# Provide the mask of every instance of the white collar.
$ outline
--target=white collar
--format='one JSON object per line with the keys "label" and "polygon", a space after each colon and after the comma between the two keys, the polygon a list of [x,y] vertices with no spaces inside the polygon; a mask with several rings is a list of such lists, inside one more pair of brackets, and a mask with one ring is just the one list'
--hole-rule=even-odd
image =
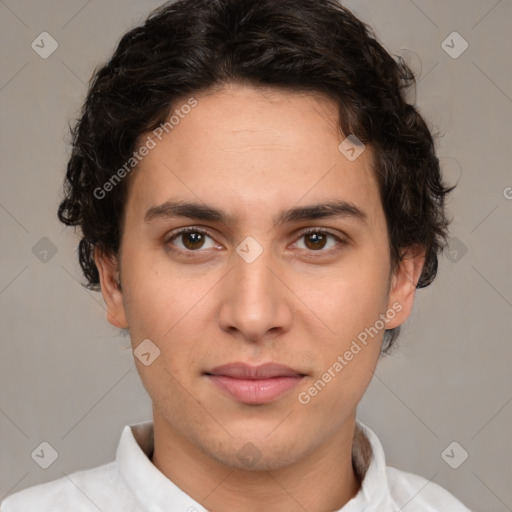
{"label": "white collar", "polygon": [[[147,511],[154,512],[170,511],[169,505],[172,504],[173,510],[201,512],[207,512],[205,508],[190,497],[154,466],[150,459],[154,447],[153,426],[152,420],[140,423],[124,426],[117,450],[116,459],[119,473],[132,492]],[[338,512],[383,511],[393,510],[393,501],[389,493],[384,452],[378,437],[369,427],[357,420],[353,449],[353,459],[355,470],[364,475],[361,487],[357,495],[353,498]]]}

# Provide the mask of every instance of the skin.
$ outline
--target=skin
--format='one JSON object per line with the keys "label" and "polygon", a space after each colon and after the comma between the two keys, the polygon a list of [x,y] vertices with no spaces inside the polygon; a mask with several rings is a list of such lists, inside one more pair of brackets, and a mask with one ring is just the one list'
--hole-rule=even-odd
{"label": "skin", "polygon": [[[325,96],[228,84],[222,89],[196,96],[198,104],[144,159],[130,179],[120,254],[116,258],[97,250],[95,256],[110,323],[120,328],[129,328],[133,349],[149,338],[162,352],[148,367],[134,358],[142,381],[153,403],[155,446],[152,462],[159,470],[210,511],[338,511],[361,487],[352,467],[351,454],[357,407],[372,377],[380,354],[383,329],[306,406],[297,399],[347,350],[357,335],[399,302],[401,309],[385,327],[389,329],[402,324],[410,314],[424,258],[422,252],[409,253],[392,273],[386,221],[372,167],[373,152],[370,146],[352,163],[337,149],[344,136],[338,131],[337,106]],[[226,397],[203,373],[230,361],[257,365],[268,362],[282,363],[306,375],[297,387],[268,404],[248,405]],[[367,220],[347,216],[297,221],[276,225],[272,219],[284,209],[336,200],[348,201],[364,212]],[[157,216],[147,223],[146,211],[169,200],[202,202],[232,215],[233,223]],[[253,263],[247,263],[235,250],[250,235],[264,251]],[[249,442],[261,457],[250,469],[236,454]],[[208,232],[202,244],[188,234],[168,240],[183,227],[200,227]],[[305,227],[331,234],[315,245],[314,235],[303,235]],[[120,270],[121,289],[115,283]]]}

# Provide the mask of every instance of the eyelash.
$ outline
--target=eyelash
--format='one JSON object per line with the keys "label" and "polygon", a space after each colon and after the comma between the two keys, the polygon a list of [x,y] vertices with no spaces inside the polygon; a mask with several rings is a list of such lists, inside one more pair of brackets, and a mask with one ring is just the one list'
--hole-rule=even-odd
{"label": "eyelash", "polygon": [[[183,235],[191,233],[197,233],[205,235],[213,239],[206,230],[195,227],[188,227],[179,230],[172,233],[166,238],[165,243],[170,251],[184,255],[187,257],[195,257],[197,253],[204,252],[200,249],[194,250],[186,250],[178,249],[172,246],[171,242]],[[334,234],[327,230],[318,228],[309,228],[299,233],[297,240],[298,240],[310,234],[321,234],[328,235],[333,238],[338,242],[338,248],[325,251],[321,250],[316,251],[310,250],[306,252],[314,253],[327,254],[333,254],[339,250],[344,246],[347,245],[347,241]]]}

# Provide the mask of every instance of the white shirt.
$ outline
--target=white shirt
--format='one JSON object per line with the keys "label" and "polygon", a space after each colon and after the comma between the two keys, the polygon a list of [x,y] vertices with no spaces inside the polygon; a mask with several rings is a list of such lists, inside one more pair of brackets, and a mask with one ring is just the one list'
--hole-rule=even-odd
{"label": "white shirt", "polygon": [[[154,466],[150,459],[153,449],[153,421],[124,426],[118,446],[115,461],[90,469],[76,472],[56,480],[30,487],[11,495],[0,504],[0,512],[111,512],[205,512],[205,508],[191,498]],[[353,460],[358,473],[364,476],[360,490],[339,512],[459,512],[471,512],[461,503],[442,487],[419,476],[386,466],[382,445],[374,432],[358,420],[353,447]]]}

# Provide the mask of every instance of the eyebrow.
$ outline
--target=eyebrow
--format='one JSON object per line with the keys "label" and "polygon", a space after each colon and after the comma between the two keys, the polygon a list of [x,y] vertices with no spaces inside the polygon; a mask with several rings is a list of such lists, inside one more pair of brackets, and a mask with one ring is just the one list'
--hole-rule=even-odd
{"label": "eyebrow", "polygon": [[[367,222],[368,218],[367,214],[360,208],[353,204],[343,200],[291,208],[281,211],[277,216],[273,218],[274,225],[278,226],[282,224],[310,220],[329,218],[351,218],[363,222]],[[214,207],[199,203],[193,202],[177,201],[179,202],[167,201],[165,203],[149,208],[144,216],[145,222],[150,222],[155,219],[162,218],[188,218],[198,220],[222,223],[228,225],[233,225],[235,222],[235,217],[225,212]]]}

